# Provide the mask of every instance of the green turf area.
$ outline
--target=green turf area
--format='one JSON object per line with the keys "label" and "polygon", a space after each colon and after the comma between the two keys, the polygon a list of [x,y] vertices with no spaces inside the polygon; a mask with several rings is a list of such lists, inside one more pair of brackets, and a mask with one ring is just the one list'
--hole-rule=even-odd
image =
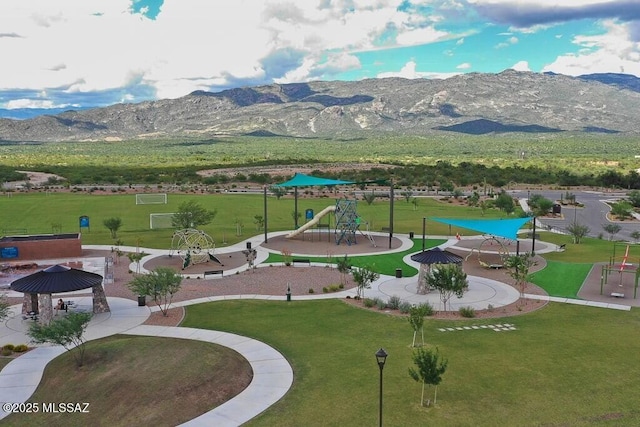
{"label": "green turf area", "polygon": [[[389,254],[377,255],[350,256],[351,266],[360,267],[366,266],[379,273],[391,276],[396,275],[396,269],[400,268],[404,277],[408,277],[416,275],[418,270],[404,263],[403,258],[409,254],[416,252],[422,248],[422,239],[413,239],[414,246],[408,250]],[[337,255],[331,258],[325,256],[319,257],[307,257],[311,262],[326,263],[333,263],[341,256]],[[432,248],[447,242],[444,239],[425,239],[425,248]],[[283,258],[281,254],[270,253],[266,263],[278,263],[283,262]]]}
{"label": "green turf area", "polygon": [[[262,195],[231,194],[169,194],[167,204],[135,205],[135,195],[91,195],[84,193],[40,193],[22,194],[18,193],[0,197],[0,233],[27,234],[52,233],[55,225],[59,224],[63,233],[79,232],[79,217],[85,215],[90,217],[90,229],[83,228],[82,244],[99,244],[112,245],[114,241],[103,223],[106,218],[119,217],[123,220],[118,236],[126,245],[168,249],[171,244],[172,229],[149,230],[149,213],[175,213],[180,203],[193,199],[207,209],[217,209],[217,215],[212,223],[200,228],[213,237],[217,246],[235,243],[261,233],[254,223],[255,215],[264,215]],[[394,210],[394,229],[395,233],[422,232],[422,217],[481,217],[480,209],[456,206],[429,198],[419,199],[417,209],[410,203],[396,202]],[[294,228],[292,216],[295,201],[291,197],[278,200],[274,197],[268,197],[268,231],[290,230]],[[376,200],[371,206],[362,201],[358,203],[358,213],[366,223],[361,227],[373,231],[380,231],[389,224],[389,201]],[[298,209],[302,214],[307,209],[312,209],[316,212],[336,203],[336,199],[332,197],[299,199]],[[432,221],[427,221],[427,234],[449,234],[448,226]],[[501,213],[495,209],[486,212],[486,218],[500,217]]]}
{"label": "green turf area", "polygon": [[[640,310],[628,312],[552,303],[547,307],[530,314],[505,319],[456,321],[428,320],[425,325],[425,338],[429,346],[437,346],[450,363],[438,391],[438,406],[428,409],[420,407],[420,386],[410,378],[412,329],[406,319],[360,309],[339,301],[285,302],[246,301],[212,302],[188,307],[184,326],[230,331],[262,340],[282,352],[294,367],[295,377],[293,388],[282,400],[248,425],[256,426],[347,425],[376,425],[378,421],[378,390],[379,372],[373,354],[382,346],[389,354],[384,371],[384,409],[385,425],[491,426],[502,425],[601,425],[632,426],[640,424],[640,415],[636,395],[640,366],[637,361],[640,343],[635,337],[640,326]],[[517,331],[499,332],[484,330],[440,332],[438,328],[462,325],[480,325],[505,322],[516,324]]]}
{"label": "green turf area", "polygon": [[547,261],[547,265],[544,269],[530,275],[530,281],[544,289],[550,296],[573,298],[578,298],[577,294],[581,287],[585,279],[593,267],[593,264],[566,263],[553,261]]}

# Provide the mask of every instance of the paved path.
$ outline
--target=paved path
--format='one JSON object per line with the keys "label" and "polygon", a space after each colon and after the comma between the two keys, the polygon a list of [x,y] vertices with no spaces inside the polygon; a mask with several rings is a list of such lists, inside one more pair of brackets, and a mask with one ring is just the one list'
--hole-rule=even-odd
{"label": "paved path", "polygon": [[[230,347],[244,356],[252,366],[254,377],[249,386],[237,396],[220,406],[184,424],[190,426],[237,426],[249,420],[262,412],[285,395],[293,383],[293,370],[283,355],[264,343],[247,337],[223,332],[190,328],[142,325],[153,311],[157,311],[158,307],[139,307],[136,301],[120,298],[108,297],[111,312],[94,315],[84,336],[89,340],[97,339],[119,333],[123,334],[180,338],[200,340]],[[36,348],[10,362],[0,373],[0,402],[25,402],[34,392],[41,380],[46,365],[66,350],[58,346],[43,345]],[[479,310],[511,304],[519,298],[519,294],[513,287],[497,281],[475,276],[469,276],[470,289],[462,299],[450,301],[453,310],[467,305]],[[416,293],[417,277],[397,278],[389,276],[380,276],[365,293],[366,297],[373,298],[378,297],[385,300],[394,295],[413,304],[429,301],[436,309],[441,305],[437,292],[421,296]],[[17,344],[30,342],[26,333],[30,320],[23,320],[20,314],[21,305],[11,307],[12,315],[0,328],[0,344],[12,343]],[[254,299],[285,300],[286,296],[260,295],[229,295],[203,298],[175,303],[175,307],[228,299]],[[628,310],[626,306],[527,294],[528,298]],[[297,300],[355,297],[356,291],[352,290],[329,294],[296,296]],[[90,297],[73,298],[79,308],[90,310],[93,304]],[[258,263],[267,259],[268,251],[258,246]],[[246,248],[244,241],[223,250],[229,252]],[[391,252],[406,250],[411,243],[408,238],[402,236],[402,247]],[[167,251],[144,249],[151,256],[165,255]],[[447,247],[456,244],[456,239],[450,239],[442,247]],[[407,255],[404,260],[407,264],[418,267]],[[0,410],[0,420],[9,414]],[[537,251],[555,250],[554,246]],[[254,237],[250,240],[255,243],[260,237]],[[106,247],[90,246],[94,249],[103,249]]]}

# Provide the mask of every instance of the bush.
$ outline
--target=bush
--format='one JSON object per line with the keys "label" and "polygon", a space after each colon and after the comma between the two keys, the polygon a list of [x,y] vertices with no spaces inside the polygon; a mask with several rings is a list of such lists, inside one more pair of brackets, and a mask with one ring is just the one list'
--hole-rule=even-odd
{"label": "bush", "polygon": [[380,310],[383,310],[387,308],[387,303],[383,300],[380,298],[375,298],[374,300],[377,308]]}
{"label": "bush", "polygon": [[389,308],[393,309],[395,310],[399,308],[401,301],[400,297],[396,295],[394,295],[389,298],[388,303]]}
{"label": "bush", "polygon": [[3,347],[1,352],[0,354],[3,356],[9,356],[13,354],[13,350],[5,347]]}
{"label": "bush", "polygon": [[475,313],[475,309],[471,307],[461,307],[459,310],[459,312],[462,317],[469,318],[474,318],[476,314]]}
{"label": "bush", "polygon": [[329,286],[329,291],[332,292],[337,292],[341,289],[339,284],[333,284]]}
{"label": "bush", "polygon": [[309,294],[314,294],[315,292],[313,288],[309,288],[308,291]]}
{"label": "bush", "polygon": [[364,298],[363,303],[364,306],[368,308],[372,308],[375,304],[375,301],[372,299],[368,298]]}
{"label": "bush", "polygon": [[322,289],[323,293],[328,293],[329,291],[327,287],[323,287]]}
{"label": "bush", "polygon": [[7,345],[3,346],[3,350],[6,349],[7,349],[11,351],[15,351],[15,346],[12,344],[5,344]]}
{"label": "bush", "polygon": [[399,306],[399,309],[401,313],[405,314],[409,313],[409,311],[412,306],[412,304],[406,301],[402,301]]}
{"label": "bush", "polygon": [[13,351],[18,353],[22,353],[27,351],[28,350],[28,346],[25,344],[20,344],[16,346],[15,347]]}
{"label": "bush", "polygon": [[420,308],[425,315],[426,316],[431,316],[434,314],[434,310],[432,305],[428,302],[423,302],[425,303],[420,303],[418,306],[419,310]]}

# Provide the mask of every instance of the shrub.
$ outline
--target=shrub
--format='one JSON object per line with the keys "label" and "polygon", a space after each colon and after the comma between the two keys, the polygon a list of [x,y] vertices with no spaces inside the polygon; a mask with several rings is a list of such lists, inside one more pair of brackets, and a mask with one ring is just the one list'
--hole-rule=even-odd
{"label": "shrub", "polygon": [[323,287],[322,289],[323,293],[328,293],[329,291],[327,287]]}
{"label": "shrub", "polygon": [[341,289],[339,284],[333,284],[328,287],[330,293],[331,292],[336,292],[340,290]]}
{"label": "shrub", "polygon": [[313,288],[309,288],[308,291],[309,294],[314,294],[315,292]]}
{"label": "shrub", "polygon": [[8,348],[4,347],[3,347],[1,352],[0,354],[3,356],[10,356],[13,352],[14,351]]}
{"label": "shrub", "polygon": [[375,302],[374,300],[369,298],[365,298],[363,301],[363,305],[368,308],[372,308],[375,304]]}
{"label": "shrub", "polygon": [[493,312],[495,308],[494,307],[492,304],[490,304],[487,306],[487,310],[490,312]]}
{"label": "shrub", "polygon": [[469,306],[467,307],[460,307],[459,312],[462,317],[469,318],[474,318],[476,314],[475,313],[475,309]]}
{"label": "shrub", "polygon": [[412,306],[412,304],[406,301],[402,301],[399,306],[400,313],[407,314]]}
{"label": "shrub", "polygon": [[418,307],[425,315],[426,316],[431,316],[434,314],[434,310],[432,305],[429,302],[419,303]]}
{"label": "shrub", "polygon": [[16,346],[15,347],[13,351],[19,353],[20,353],[24,352],[28,350],[28,346],[25,344],[20,344]]}
{"label": "shrub", "polygon": [[380,310],[385,310],[383,309],[387,308],[387,303],[383,300],[380,298],[375,298],[374,300],[377,308]]}
{"label": "shrub", "polygon": [[394,295],[389,298],[388,303],[389,308],[393,309],[395,310],[399,308],[401,301],[400,297],[396,295]]}
{"label": "shrub", "polygon": [[7,345],[3,346],[3,349],[7,349],[11,351],[14,351],[15,350],[15,346],[12,344],[5,344]]}

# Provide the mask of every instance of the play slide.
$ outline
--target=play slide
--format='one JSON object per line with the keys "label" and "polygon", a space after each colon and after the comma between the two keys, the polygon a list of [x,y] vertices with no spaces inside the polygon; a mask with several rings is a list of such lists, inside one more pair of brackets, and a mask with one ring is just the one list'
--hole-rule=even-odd
{"label": "play slide", "polygon": [[300,227],[296,230],[285,236],[286,238],[290,238],[294,237],[312,227],[316,225],[322,217],[331,212],[335,211],[335,204],[327,207],[318,213],[309,221]]}

